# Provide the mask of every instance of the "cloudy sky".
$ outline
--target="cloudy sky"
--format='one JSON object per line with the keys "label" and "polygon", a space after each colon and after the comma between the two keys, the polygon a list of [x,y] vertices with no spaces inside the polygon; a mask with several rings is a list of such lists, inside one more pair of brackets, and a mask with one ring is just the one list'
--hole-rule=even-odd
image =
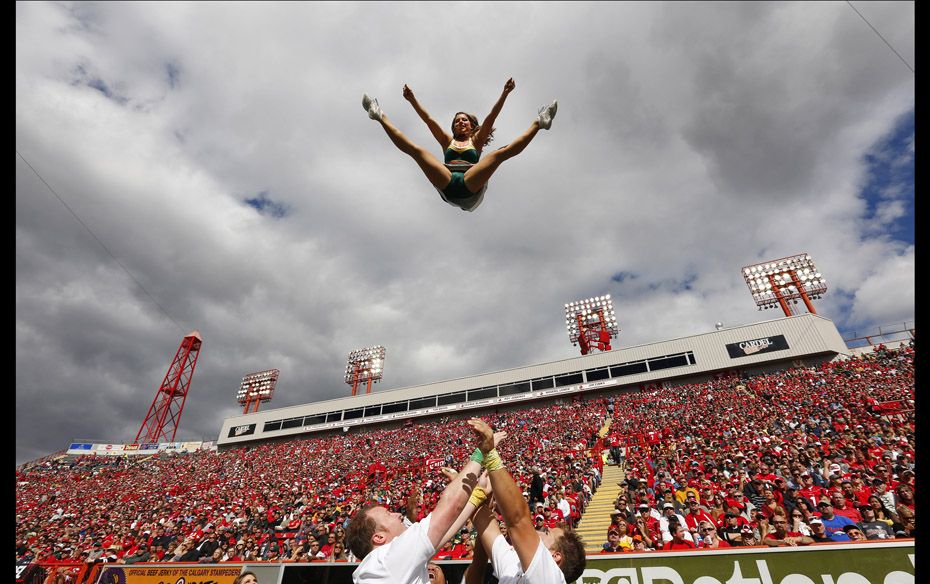
{"label": "cloudy sky", "polygon": [[[222,419],[241,411],[234,395],[243,374],[272,367],[282,371],[274,401],[262,409],[348,395],[342,379],[346,356],[354,348],[383,343],[388,349],[383,390],[576,356],[564,329],[563,302],[611,293],[622,332],[616,346],[631,346],[779,316],[775,311],[758,312],[739,272],[742,265],[809,252],[831,286],[817,308],[844,333],[914,318],[914,3],[853,2],[861,17],[846,2],[700,3],[168,3],[18,2],[16,12],[16,463],[61,450],[75,438],[132,441],[184,334],[199,329],[204,341],[177,439],[215,439]],[[559,99],[556,122],[493,176],[483,204],[471,214],[444,203],[411,159],[399,152],[360,107],[362,93],[370,93],[408,136],[439,155],[439,148],[400,93],[405,82],[444,127],[459,109],[486,116],[509,76],[517,83],[496,123],[496,148],[527,129],[540,105]]]}

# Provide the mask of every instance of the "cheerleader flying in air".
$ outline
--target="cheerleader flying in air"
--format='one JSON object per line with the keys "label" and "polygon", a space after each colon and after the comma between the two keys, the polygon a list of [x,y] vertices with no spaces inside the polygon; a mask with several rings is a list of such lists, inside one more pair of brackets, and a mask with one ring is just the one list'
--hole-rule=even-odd
{"label": "cheerleader flying in air", "polygon": [[504,161],[518,155],[530,142],[540,129],[549,129],[556,114],[557,100],[539,109],[537,118],[524,133],[508,145],[488,153],[481,159],[483,149],[492,139],[494,130],[493,124],[501,110],[508,95],[516,87],[512,77],[505,84],[501,95],[481,125],[474,115],[463,112],[457,113],[452,122],[451,135],[442,129],[418,102],[412,90],[405,84],[402,94],[426,124],[433,136],[444,150],[444,163],[440,161],[425,149],[413,143],[391,123],[380,107],[377,100],[364,94],[362,104],[370,118],[380,123],[393,143],[403,152],[412,157],[445,201],[466,211],[473,211],[482,202],[490,177]]}

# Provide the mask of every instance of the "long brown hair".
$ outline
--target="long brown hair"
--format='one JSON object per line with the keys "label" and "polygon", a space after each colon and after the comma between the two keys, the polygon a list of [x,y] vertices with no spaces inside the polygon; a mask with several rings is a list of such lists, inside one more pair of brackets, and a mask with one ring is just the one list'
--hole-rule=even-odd
{"label": "long brown hair", "polygon": [[[471,123],[473,129],[468,138],[473,138],[477,133],[481,127],[478,118],[473,114],[460,111],[453,116],[453,121],[451,125],[454,137],[454,126],[455,118],[460,114],[466,115]],[[482,148],[492,141],[495,128],[492,128],[488,134],[487,138],[484,143],[476,146]]]}

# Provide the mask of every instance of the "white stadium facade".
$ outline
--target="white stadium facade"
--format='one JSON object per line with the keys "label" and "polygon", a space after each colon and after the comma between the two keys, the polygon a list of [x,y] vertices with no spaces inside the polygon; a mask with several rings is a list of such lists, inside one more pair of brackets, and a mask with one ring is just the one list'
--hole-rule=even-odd
{"label": "white stadium facade", "polygon": [[347,431],[356,426],[385,425],[396,426],[412,418],[446,416],[454,417],[475,415],[482,410],[501,410],[524,407],[562,398],[614,395],[655,385],[676,385],[703,381],[725,372],[751,374],[845,358],[857,351],[849,349],[832,321],[814,314],[805,314],[717,330],[690,336],[456,379],[239,415],[224,420],[216,444],[219,449]]}

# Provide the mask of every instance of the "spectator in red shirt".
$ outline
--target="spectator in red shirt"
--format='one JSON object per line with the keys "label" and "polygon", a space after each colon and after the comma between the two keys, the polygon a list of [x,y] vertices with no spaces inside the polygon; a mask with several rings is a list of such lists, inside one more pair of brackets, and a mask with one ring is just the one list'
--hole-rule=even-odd
{"label": "spectator in red shirt", "polygon": [[804,497],[813,505],[815,501],[819,501],[820,499],[826,492],[824,488],[814,484],[813,478],[809,472],[805,471],[800,475],[802,482],[802,486],[796,493]]}
{"label": "spectator in red shirt", "polygon": [[831,497],[834,514],[846,517],[856,523],[860,523],[862,520],[862,516],[854,504],[846,499],[842,493],[833,493]]}
{"label": "spectator in red shirt", "polygon": [[863,504],[867,504],[869,493],[867,490],[861,489],[857,491],[852,482],[852,476],[848,479],[843,479],[841,483],[841,490],[848,503],[857,507]]}
{"label": "spectator in red shirt", "polygon": [[693,498],[688,499],[688,509],[684,517],[686,525],[693,535],[698,535],[699,525],[701,521],[706,521],[716,525],[714,518]]}
{"label": "spectator in red shirt", "polygon": [[814,540],[806,536],[799,532],[788,531],[789,522],[787,517],[783,515],[774,515],[771,521],[772,530],[766,534],[762,541],[762,543],[771,547],[790,546],[805,546],[814,543]]}
{"label": "spectator in red shirt", "polygon": [[728,508],[736,508],[741,514],[747,510],[747,501],[743,492],[742,487],[739,481],[732,481],[729,486],[729,491],[725,499],[726,507]]}
{"label": "spectator in red shirt", "polygon": [[697,549],[696,548],[695,544],[685,538],[685,528],[680,524],[676,523],[670,526],[671,531],[670,532],[672,539],[663,546],[663,550]]}

